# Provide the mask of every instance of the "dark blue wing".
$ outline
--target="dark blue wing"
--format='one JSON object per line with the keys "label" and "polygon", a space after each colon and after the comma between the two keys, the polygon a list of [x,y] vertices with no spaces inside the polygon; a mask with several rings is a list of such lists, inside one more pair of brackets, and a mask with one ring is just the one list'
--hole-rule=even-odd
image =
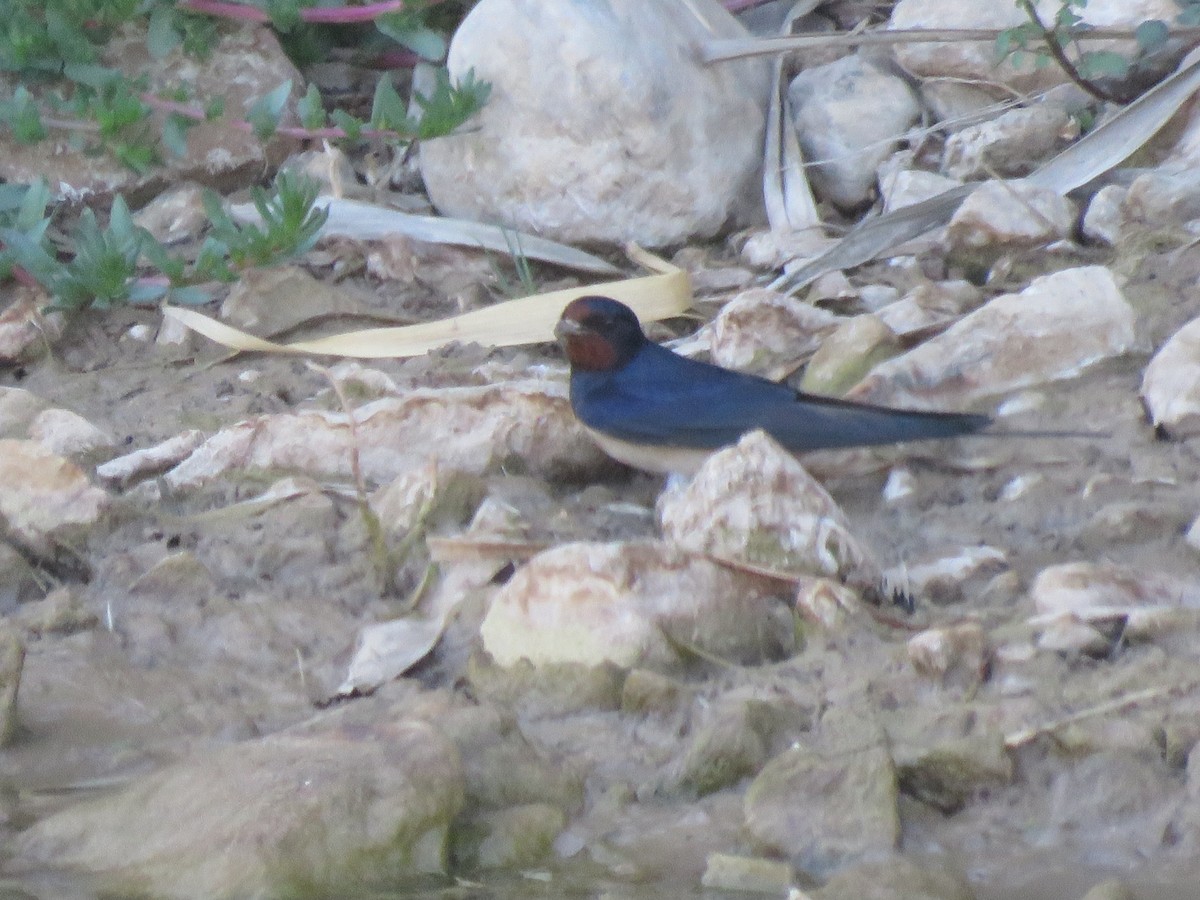
{"label": "dark blue wing", "polygon": [[588,426],[624,441],[710,450],[736,442],[744,434],[760,427],[792,451],[890,443],[907,440],[954,436],[977,431],[991,422],[987,415],[908,411],[800,394],[783,385],[681,357],[657,345],[648,343],[624,368],[614,373],[576,372],[571,381],[572,404],[577,416]]}

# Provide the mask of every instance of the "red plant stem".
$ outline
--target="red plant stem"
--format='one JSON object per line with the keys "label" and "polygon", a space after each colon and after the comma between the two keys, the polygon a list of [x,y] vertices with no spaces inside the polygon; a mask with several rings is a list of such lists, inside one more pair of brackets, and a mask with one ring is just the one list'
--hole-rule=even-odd
{"label": "red plant stem", "polygon": [[[404,11],[407,0],[384,0],[380,2],[354,7],[317,7],[301,9],[299,13],[301,20],[309,23],[344,24],[370,21],[390,13]],[[226,18],[265,23],[270,21],[269,14],[256,6],[224,0],[181,0],[179,8],[192,12]],[[445,0],[427,0],[426,6],[435,5]]]}

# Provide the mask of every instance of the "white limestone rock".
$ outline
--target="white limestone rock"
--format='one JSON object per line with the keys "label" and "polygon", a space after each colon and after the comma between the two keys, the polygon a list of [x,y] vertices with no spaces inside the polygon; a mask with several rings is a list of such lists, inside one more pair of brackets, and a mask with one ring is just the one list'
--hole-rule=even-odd
{"label": "white limestone rock", "polygon": [[458,134],[421,143],[421,168],[430,197],[444,215],[495,222],[567,242],[637,243],[657,247],[715,233],[743,211],[761,219],[760,167],[768,81],[767,64],[756,60],[703,67],[696,58],[696,44],[718,37],[745,37],[747,32],[714,0],[589,0],[482,0],[463,21],[451,43],[447,65],[455,79],[470,71],[493,86],[482,113]]}
{"label": "white limestone rock", "polygon": [[920,109],[916,96],[903,79],[853,54],[829,64],[803,70],[791,83],[787,96],[793,109],[798,137],[806,159],[813,162],[809,170],[811,181],[817,193],[844,208],[856,208],[870,199],[876,187],[876,169],[892,152],[907,130],[919,117]]}

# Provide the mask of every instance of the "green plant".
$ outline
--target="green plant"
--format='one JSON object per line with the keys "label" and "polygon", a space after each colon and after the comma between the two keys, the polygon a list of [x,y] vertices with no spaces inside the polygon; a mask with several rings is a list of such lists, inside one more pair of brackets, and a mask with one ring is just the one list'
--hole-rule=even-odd
{"label": "green plant", "polygon": [[[103,45],[120,30],[144,28],[148,51],[158,59],[179,48],[194,56],[205,56],[217,38],[213,15],[272,24],[287,37],[300,38],[332,27],[373,28],[377,46],[403,47],[425,56],[440,57],[446,50],[441,33],[431,26],[442,0],[386,0],[361,6],[307,6],[296,0],[265,0],[264,6],[197,0],[0,0],[0,11],[10,26],[0,36],[0,74],[17,83],[9,98],[0,100],[0,129],[24,144],[43,140],[52,132],[67,133],[71,144],[89,154],[107,153],[140,174],[163,162],[164,153],[185,154],[187,130],[199,122],[227,115],[222,98],[195,98],[191,87],[183,83],[164,93],[150,93],[145,78],[133,78],[104,62]],[[169,294],[177,302],[203,302],[205,282],[232,280],[243,267],[268,265],[304,252],[313,243],[326,215],[314,207],[316,187],[281,175],[270,194],[256,189],[253,200],[263,220],[260,226],[238,225],[225,213],[216,195],[205,196],[213,231],[192,260],[174,255],[134,224],[123,198],[115,199],[106,226],[87,210],[67,235],[52,228],[47,186],[0,185],[0,275],[36,280],[55,296],[55,304],[67,309],[157,300]],[[278,132],[295,138],[340,141],[379,139],[405,143],[449,134],[476,113],[486,101],[490,87],[469,73],[456,84],[442,68],[429,95],[412,96],[421,114],[412,116],[387,74],[379,79],[369,120],[364,121],[339,108],[330,111],[314,84],[296,105],[300,126],[281,125],[294,86],[287,80],[260,97],[234,126],[266,140]],[[141,270],[148,264],[158,272],[150,278]]]}
{"label": "green plant", "polygon": [[[104,61],[103,47],[119,30],[143,29],[149,54],[160,59],[177,48],[202,59],[216,42],[215,16],[273,24],[290,47],[304,46],[311,55],[331,46],[330,30],[372,28],[370,46],[392,62],[410,64],[418,58],[436,60],[445,55],[445,37],[432,25],[441,0],[388,0],[362,6],[312,6],[296,0],[267,0],[262,6],[203,0],[0,0],[0,12],[9,26],[0,36],[0,70],[18,83],[10,99],[0,100],[0,128],[22,143],[44,140],[52,132],[66,132],[73,144],[89,153],[107,153],[139,173],[163,162],[163,151],[181,156],[186,149],[186,130],[197,122],[227,115],[220,98],[195,98],[191,85],[179,84],[165,92],[151,93],[144,78],[131,77]],[[311,87],[299,109],[302,127],[279,127],[293,85],[287,81],[261,97],[235,126],[250,130],[264,140],[279,131],[293,137],[350,140],[385,138],[405,142],[448,134],[477,112],[487,98],[488,86],[470,75],[455,85],[443,69],[431,97],[413,96],[422,114],[411,118],[387,76],[381,78],[371,119],[365,122],[341,110],[329,111],[316,89]],[[388,49],[400,47],[408,57],[398,57]]]}
{"label": "green plant", "polygon": [[[1026,16],[1028,21],[1002,32],[996,39],[996,52],[1001,59],[1010,58],[1019,65],[1027,54],[1032,57],[1036,66],[1044,66],[1052,62],[1060,66],[1071,80],[1097,99],[1124,103],[1133,99],[1139,89],[1124,90],[1120,84],[1145,62],[1146,58],[1165,44],[1169,35],[1169,25],[1161,20],[1148,20],[1138,25],[1133,34],[1138,48],[1132,59],[1111,50],[1084,50],[1079,39],[1092,31],[1079,12],[1087,6],[1088,0],[1062,0],[1052,23],[1047,24],[1041,17],[1032,0],[1016,0],[1016,5]],[[1176,20],[1181,24],[1190,25],[1200,21],[1200,0],[1176,0],[1182,9]]]}
{"label": "green plant", "polygon": [[107,308],[120,303],[155,303],[169,296],[175,303],[204,303],[210,298],[204,284],[234,281],[243,269],[277,264],[310,250],[326,218],[326,212],[314,206],[318,191],[314,182],[280,173],[271,190],[253,189],[253,202],[261,218],[260,224],[238,224],[225,211],[217,194],[205,192],[204,203],[213,228],[192,260],[172,253],[134,222],[122,197],[115,198],[106,226],[101,226],[93,210],[85,208],[71,232],[51,241],[50,220],[45,214],[50,192],[44,183],[24,187],[6,186],[0,197],[0,273],[12,273],[16,265],[42,285],[54,298],[54,309]]}

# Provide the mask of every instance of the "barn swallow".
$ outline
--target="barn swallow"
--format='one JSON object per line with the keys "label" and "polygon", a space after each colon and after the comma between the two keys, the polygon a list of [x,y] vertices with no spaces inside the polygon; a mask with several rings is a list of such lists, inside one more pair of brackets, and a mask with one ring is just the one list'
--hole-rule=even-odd
{"label": "barn swallow", "polygon": [[570,363],[570,401],[575,414],[607,454],[624,463],[651,472],[693,474],[706,456],[756,429],[764,430],[789,451],[800,452],[959,436],[981,430],[993,421],[983,414],[902,410],[803,393],[776,382],[683,357],[647,339],[633,311],[616,300],[600,296],[585,296],[569,303],[554,330]]}

